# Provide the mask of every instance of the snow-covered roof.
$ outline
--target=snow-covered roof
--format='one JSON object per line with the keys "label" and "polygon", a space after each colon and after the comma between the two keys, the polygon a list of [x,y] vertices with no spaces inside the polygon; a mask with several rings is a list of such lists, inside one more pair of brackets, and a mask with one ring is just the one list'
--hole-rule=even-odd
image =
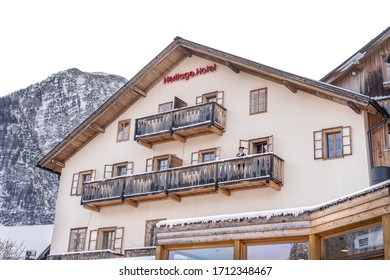
{"label": "snow-covered roof", "polygon": [[270,219],[271,217],[284,216],[297,216],[312,213],[317,211],[322,210],[349,200],[377,191],[386,187],[390,186],[390,179],[385,181],[377,184],[363,189],[353,193],[340,197],[336,199],[312,206],[295,208],[277,209],[273,210],[261,211],[242,213],[221,215],[189,218],[181,219],[164,220],[157,223],[156,227],[168,227],[181,226],[191,224],[209,223],[213,223],[244,220],[261,218]]}

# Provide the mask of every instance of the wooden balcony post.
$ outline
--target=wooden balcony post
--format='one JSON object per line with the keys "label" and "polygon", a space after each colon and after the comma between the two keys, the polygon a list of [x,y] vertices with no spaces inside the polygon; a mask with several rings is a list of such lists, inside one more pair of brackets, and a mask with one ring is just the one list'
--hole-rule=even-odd
{"label": "wooden balcony post", "polygon": [[321,258],[321,241],[319,236],[314,234],[309,235],[308,251],[309,249],[308,256],[309,260],[320,260]]}
{"label": "wooden balcony post", "polygon": [[243,248],[243,244],[241,240],[235,240],[234,243],[234,260],[243,260],[243,252],[242,254]]}

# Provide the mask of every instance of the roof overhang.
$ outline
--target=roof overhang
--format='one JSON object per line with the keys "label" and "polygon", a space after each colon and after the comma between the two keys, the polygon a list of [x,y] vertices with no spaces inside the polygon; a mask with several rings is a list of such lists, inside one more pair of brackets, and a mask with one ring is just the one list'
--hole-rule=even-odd
{"label": "roof overhang", "polygon": [[225,65],[237,74],[241,71],[247,73],[284,85],[293,92],[301,91],[351,107],[355,112],[360,113],[362,109],[375,113],[378,111],[370,104],[370,98],[361,94],[324,83],[306,78],[283,71],[261,64],[211,48],[177,37],[169,45],[130,80],[100,107],[38,162],[38,166],[52,171],[58,173],[65,167],[66,161],[90,141],[100,133],[104,133],[106,127],[110,124],[137,101],[141,98],[146,96],[149,91],[179,64],[188,57],[196,56],[221,64]]}

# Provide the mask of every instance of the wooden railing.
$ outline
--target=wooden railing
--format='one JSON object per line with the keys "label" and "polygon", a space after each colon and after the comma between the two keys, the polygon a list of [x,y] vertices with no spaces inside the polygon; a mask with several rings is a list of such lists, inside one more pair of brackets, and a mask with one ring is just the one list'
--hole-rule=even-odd
{"label": "wooden railing", "polygon": [[73,252],[63,253],[65,254],[50,255],[49,258],[51,260],[88,260],[105,259],[118,258],[122,258],[125,256],[124,255],[108,250],[97,250],[95,251],[87,251]]}
{"label": "wooden railing", "polygon": [[253,155],[186,166],[159,171],[118,177],[104,180],[87,182],[83,184],[83,191],[81,204],[95,203],[104,200],[123,199],[134,197],[139,197],[159,194],[163,195],[182,191],[189,188],[193,189],[202,188],[209,186],[227,186],[230,184],[240,184],[240,182],[257,181],[273,182],[280,186],[283,184],[283,165],[284,161],[272,153],[267,153]]}
{"label": "wooden railing", "polygon": [[148,136],[166,132],[173,133],[176,131],[193,127],[210,124],[217,125],[222,129],[225,127],[226,109],[220,105],[214,102],[191,106],[182,108],[145,117],[136,119],[134,141]]}

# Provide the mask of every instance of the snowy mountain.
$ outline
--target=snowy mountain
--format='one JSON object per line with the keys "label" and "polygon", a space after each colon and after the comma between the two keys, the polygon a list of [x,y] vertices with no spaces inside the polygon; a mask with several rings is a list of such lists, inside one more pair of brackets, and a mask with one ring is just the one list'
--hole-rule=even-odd
{"label": "snowy mountain", "polygon": [[76,69],[70,69],[53,75],[41,82],[0,98],[0,224],[9,226],[51,224],[54,220],[55,204],[59,181],[57,175],[36,167],[36,163],[43,155],[49,151],[121,87],[126,83],[126,79],[118,76],[101,73],[86,73]]}

